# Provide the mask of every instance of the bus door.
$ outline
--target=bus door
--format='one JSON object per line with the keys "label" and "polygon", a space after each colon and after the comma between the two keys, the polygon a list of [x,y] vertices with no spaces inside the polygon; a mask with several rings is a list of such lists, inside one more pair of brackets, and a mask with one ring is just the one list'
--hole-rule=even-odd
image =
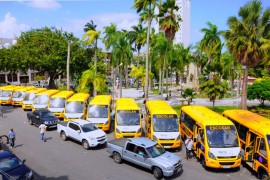
{"label": "bus door", "polygon": [[254,164],[254,157],[256,146],[255,147],[256,143],[256,135],[253,133],[249,131],[247,134],[246,143],[244,156],[244,160],[249,166],[253,168]]}
{"label": "bus door", "polygon": [[267,154],[266,143],[264,139],[260,137],[257,137],[256,140],[255,147],[256,145],[254,157],[254,164],[256,172],[258,169],[258,167],[263,166],[266,171],[268,171],[265,169],[268,169],[268,163]]}
{"label": "bus door", "polygon": [[146,114],[145,123],[146,131],[146,135],[150,140],[151,138],[151,118],[150,114]]}
{"label": "bus door", "polygon": [[203,153],[205,152],[204,149],[205,151],[204,136],[204,132],[203,128],[202,128],[197,125],[196,125],[194,129],[195,136],[194,137],[194,142],[197,142],[193,144],[195,144],[195,149],[196,147],[195,151],[198,158],[199,158],[201,153],[205,154]]}

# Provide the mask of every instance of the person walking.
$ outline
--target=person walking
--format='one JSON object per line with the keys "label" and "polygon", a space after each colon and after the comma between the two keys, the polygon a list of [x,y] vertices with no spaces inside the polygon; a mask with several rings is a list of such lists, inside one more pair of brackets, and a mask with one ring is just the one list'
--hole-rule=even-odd
{"label": "person walking", "polygon": [[44,123],[40,123],[42,124],[39,126],[41,136],[41,140],[45,142],[46,142],[45,133],[47,127]]}
{"label": "person walking", "polygon": [[3,119],[4,117],[3,112],[3,108],[1,104],[0,105],[0,115]]}
{"label": "person walking", "polygon": [[12,149],[15,145],[15,141],[16,137],[14,130],[11,128],[9,132],[10,145]]}
{"label": "person walking", "polygon": [[193,145],[193,141],[191,137],[189,136],[188,136],[185,142],[186,148],[186,157],[185,157],[188,161],[190,159],[190,155],[192,150]]}

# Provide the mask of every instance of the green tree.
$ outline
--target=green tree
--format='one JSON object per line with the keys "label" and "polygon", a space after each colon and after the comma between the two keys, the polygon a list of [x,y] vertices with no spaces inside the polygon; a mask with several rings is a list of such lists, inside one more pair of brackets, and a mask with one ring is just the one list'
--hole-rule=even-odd
{"label": "green tree", "polygon": [[264,79],[260,81],[255,81],[253,84],[248,86],[247,93],[247,98],[248,100],[252,100],[256,99],[260,101],[261,105],[264,106],[265,99],[266,100],[270,100],[270,79],[268,78],[269,79]]}
{"label": "green tree", "polygon": [[247,109],[247,84],[248,72],[249,68],[255,66],[264,58],[265,52],[262,47],[267,46],[266,42],[263,39],[269,38],[270,26],[270,9],[265,9],[264,12],[260,1],[254,0],[248,3],[241,7],[238,13],[238,17],[234,16],[229,17],[227,23],[230,29],[226,31],[223,34],[226,40],[226,45],[229,51],[238,62],[246,68],[244,70],[242,92],[241,103],[241,109]]}
{"label": "green tree", "polygon": [[183,95],[183,98],[187,99],[188,103],[189,106],[191,101],[192,102],[194,97],[196,94],[195,90],[192,88],[186,88],[183,92],[182,97]]}
{"label": "green tree", "polygon": [[209,80],[205,81],[201,84],[200,85],[200,90],[207,94],[207,95],[212,103],[213,101],[213,107],[215,106],[215,102],[217,98],[220,99],[222,99],[225,95],[227,91],[228,87],[228,83],[226,81],[222,80],[219,74],[214,74],[212,79],[207,79]]}
{"label": "green tree", "polygon": [[148,97],[148,81],[149,61],[149,48],[150,42],[149,44],[150,34],[150,29],[153,16],[153,10],[156,5],[156,0],[134,0],[134,3],[133,8],[137,9],[137,13],[139,13],[142,11],[146,11],[148,12],[148,16],[144,20],[148,23],[147,27],[147,31],[146,54],[146,75],[145,92],[145,99],[149,98]]}

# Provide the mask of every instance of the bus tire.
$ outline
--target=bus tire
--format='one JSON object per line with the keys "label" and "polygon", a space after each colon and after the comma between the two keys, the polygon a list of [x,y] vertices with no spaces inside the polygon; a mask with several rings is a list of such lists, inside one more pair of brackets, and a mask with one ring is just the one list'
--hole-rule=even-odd
{"label": "bus tire", "polygon": [[263,170],[260,170],[258,174],[259,175],[259,179],[261,180],[265,180],[269,177],[267,173]]}
{"label": "bus tire", "polygon": [[121,155],[117,152],[114,152],[113,154],[113,158],[115,163],[120,164],[122,161]]}
{"label": "bus tire", "polygon": [[161,169],[157,167],[154,167],[153,170],[154,177],[157,179],[161,179],[163,177],[163,173]]}
{"label": "bus tire", "polygon": [[206,165],[206,161],[204,156],[201,156],[200,160],[201,158],[201,163],[204,169],[207,170],[208,169]]}

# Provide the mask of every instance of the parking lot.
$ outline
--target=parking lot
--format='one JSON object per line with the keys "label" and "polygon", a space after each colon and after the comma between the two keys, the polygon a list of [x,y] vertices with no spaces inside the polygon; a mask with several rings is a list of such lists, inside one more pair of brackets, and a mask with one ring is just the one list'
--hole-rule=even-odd
{"label": "parking lot", "polygon": [[[0,135],[7,135],[10,128],[13,128],[16,133],[16,144],[15,149],[9,149],[20,158],[26,160],[26,163],[34,172],[35,179],[42,180],[42,179],[73,180],[96,179],[100,180],[115,179],[115,180],[138,179],[142,180],[147,179],[154,179],[153,174],[150,172],[141,168],[125,162],[121,164],[116,164],[106,151],[106,147],[100,147],[85,151],[81,145],[73,141],[62,141],[55,128],[46,132],[47,142],[41,141],[39,130],[37,127],[29,125],[26,117],[26,113],[20,108],[14,108],[10,106],[4,106],[4,118],[0,118]],[[214,169],[206,171],[195,158],[188,161],[184,158],[185,154],[185,147],[181,152],[176,151],[172,151],[181,157],[184,165],[182,173],[167,179],[197,180],[217,180],[215,179],[224,180],[240,179],[247,180],[256,180],[256,175],[250,170],[245,167],[241,166],[239,170],[218,170]],[[114,139],[112,130],[108,135],[109,140]]]}

